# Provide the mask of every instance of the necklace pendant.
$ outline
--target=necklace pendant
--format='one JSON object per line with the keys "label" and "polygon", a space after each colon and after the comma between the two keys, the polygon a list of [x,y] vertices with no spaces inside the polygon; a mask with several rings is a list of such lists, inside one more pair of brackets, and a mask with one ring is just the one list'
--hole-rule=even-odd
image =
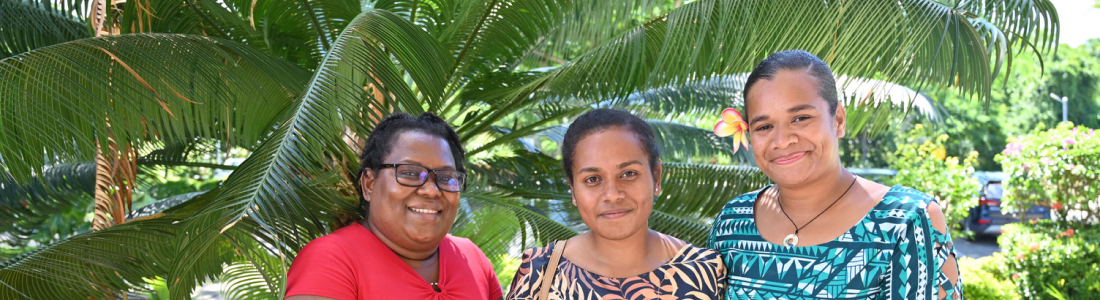
{"label": "necklace pendant", "polygon": [[797,244],[799,240],[798,236],[796,234],[792,233],[785,237],[783,241],[785,246],[790,247],[796,247]]}

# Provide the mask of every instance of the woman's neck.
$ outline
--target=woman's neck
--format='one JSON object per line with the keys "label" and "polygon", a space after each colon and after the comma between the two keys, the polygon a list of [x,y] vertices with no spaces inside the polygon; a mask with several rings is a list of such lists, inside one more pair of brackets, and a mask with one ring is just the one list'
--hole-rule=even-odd
{"label": "woman's neck", "polygon": [[795,185],[776,184],[779,193],[778,196],[784,208],[790,211],[819,211],[837,200],[851,184],[856,176],[841,166],[839,169],[824,176]]}
{"label": "woman's neck", "polygon": [[427,249],[410,249],[402,247],[393,241],[379,230],[373,223],[367,220],[363,220],[359,222],[373,233],[376,237],[399,257],[411,266],[418,263],[435,259],[439,249],[438,245]]}
{"label": "woman's neck", "polygon": [[619,277],[632,276],[654,269],[667,261],[669,255],[668,250],[673,247],[672,242],[661,238],[660,234],[647,228],[627,238],[615,240],[602,238],[591,232],[587,234],[590,254],[599,265],[612,267],[610,269],[627,271],[621,274],[606,274],[605,276]]}

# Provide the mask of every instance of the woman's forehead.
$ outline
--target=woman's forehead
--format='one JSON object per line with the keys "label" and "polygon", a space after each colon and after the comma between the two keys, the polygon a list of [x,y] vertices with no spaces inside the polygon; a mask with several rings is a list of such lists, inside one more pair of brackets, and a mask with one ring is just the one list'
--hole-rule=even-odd
{"label": "woman's forehead", "polygon": [[826,100],[819,95],[819,86],[817,80],[807,72],[794,70],[785,70],[777,73],[773,78],[759,81],[751,88],[745,100],[747,108],[751,106],[751,109],[746,109],[746,114],[750,115],[778,113],[790,110],[797,110],[808,104],[819,110],[827,106]]}
{"label": "woman's forehead", "polygon": [[384,163],[412,163],[432,168],[454,167],[454,158],[450,150],[450,144],[443,138],[431,134],[418,131],[407,131],[400,134],[395,140],[386,158]]}

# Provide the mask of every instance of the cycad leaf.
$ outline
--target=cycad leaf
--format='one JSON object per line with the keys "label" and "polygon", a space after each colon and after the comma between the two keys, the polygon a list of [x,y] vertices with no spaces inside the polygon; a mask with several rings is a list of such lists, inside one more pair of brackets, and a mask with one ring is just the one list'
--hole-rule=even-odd
{"label": "cycad leaf", "polygon": [[1017,40],[1021,42],[1019,46],[1023,47],[1026,39],[1044,52],[1056,49],[1061,28],[1058,24],[1058,15],[1053,3],[1048,0],[1026,1],[998,1],[982,0],[960,2],[960,10],[973,15],[974,19],[981,19],[990,23],[1001,29],[1008,40]]}
{"label": "cycad leaf", "polygon": [[222,140],[234,145],[253,145],[269,133],[277,118],[293,101],[306,78],[303,69],[238,43],[197,36],[160,34],[139,34],[91,38],[52,46],[0,60],[0,103],[5,109],[0,111],[0,156],[3,164],[17,180],[25,180],[32,171],[57,162],[91,161],[95,153],[95,141],[112,135],[121,143],[155,140],[171,143],[181,143],[200,137]]}
{"label": "cycad leaf", "polygon": [[710,224],[710,220],[720,212],[722,206],[731,199],[742,194],[761,188],[771,182],[759,169],[753,167],[674,163],[663,163],[662,193],[657,199],[655,209],[672,216],[694,220],[701,224]]}
{"label": "cycad leaf", "polygon": [[742,164],[755,165],[751,152],[741,148],[735,155],[733,151],[735,146],[740,148],[740,145],[734,145],[732,137],[718,137],[712,130],[695,127],[673,122],[658,120],[646,120],[654,131],[656,141],[661,151],[662,160],[666,162],[688,162],[693,159],[706,159],[718,157],[727,157],[732,159],[735,164]]}
{"label": "cycad leaf", "polygon": [[556,94],[592,99],[617,99],[639,90],[709,78],[713,76],[747,72],[763,57],[775,51],[794,48],[803,49],[820,56],[839,74],[881,79],[917,87],[926,80],[958,86],[960,90],[986,97],[991,84],[989,59],[984,50],[986,44],[965,16],[934,1],[914,0],[897,2],[879,1],[839,1],[809,2],[793,0],[771,1],[704,0],[688,4],[662,18],[651,21],[588,53],[555,72],[551,80],[543,86]]}
{"label": "cycad leaf", "polygon": [[113,299],[123,291],[142,288],[143,279],[167,272],[169,259],[163,255],[171,252],[171,244],[167,242],[175,235],[177,218],[162,217],[129,222],[98,231],[81,234],[17,257],[0,264],[0,299]]}
{"label": "cycad leaf", "polygon": [[4,24],[4,30],[0,32],[0,59],[39,48],[83,38],[90,36],[85,25],[59,11],[34,5],[30,5],[18,0],[0,0],[0,24]]}
{"label": "cycad leaf", "polygon": [[[406,71],[427,103],[438,103],[445,81],[443,73],[438,66],[446,63],[436,42],[406,20],[386,11],[374,10],[361,14],[336,41],[301,98],[289,111],[282,125],[228,178],[218,199],[185,224],[184,228],[195,237],[186,242],[183,257],[169,276],[169,284],[175,289],[186,289],[199,282],[202,272],[193,272],[192,260],[204,260],[203,254],[220,243],[219,232],[239,226],[245,218],[257,224],[249,232],[270,237],[274,254],[289,260],[295,250],[326,231],[321,222],[324,213],[332,212],[339,201],[330,196],[302,195],[309,182],[332,168],[325,153],[349,153],[341,139],[347,126],[363,134],[392,107],[415,111],[424,109],[404,79]],[[382,91],[382,99],[374,99],[365,86]]]}

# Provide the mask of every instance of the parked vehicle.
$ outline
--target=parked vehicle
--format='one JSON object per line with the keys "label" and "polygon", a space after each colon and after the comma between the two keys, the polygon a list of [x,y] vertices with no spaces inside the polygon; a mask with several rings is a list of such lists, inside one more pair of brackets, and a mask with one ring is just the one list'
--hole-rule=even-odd
{"label": "parked vehicle", "polygon": [[[979,180],[981,187],[978,194],[978,206],[970,209],[968,217],[964,220],[962,225],[964,230],[972,231],[976,235],[1000,235],[1002,225],[1020,221],[1020,212],[1002,212],[1001,203],[1004,193],[1004,184],[1008,178],[1007,174],[1000,172],[975,172],[974,177]],[[1045,219],[1050,219],[1050,211],[1048,207],[1035,205],[1026,212],[1026,220]]]}

